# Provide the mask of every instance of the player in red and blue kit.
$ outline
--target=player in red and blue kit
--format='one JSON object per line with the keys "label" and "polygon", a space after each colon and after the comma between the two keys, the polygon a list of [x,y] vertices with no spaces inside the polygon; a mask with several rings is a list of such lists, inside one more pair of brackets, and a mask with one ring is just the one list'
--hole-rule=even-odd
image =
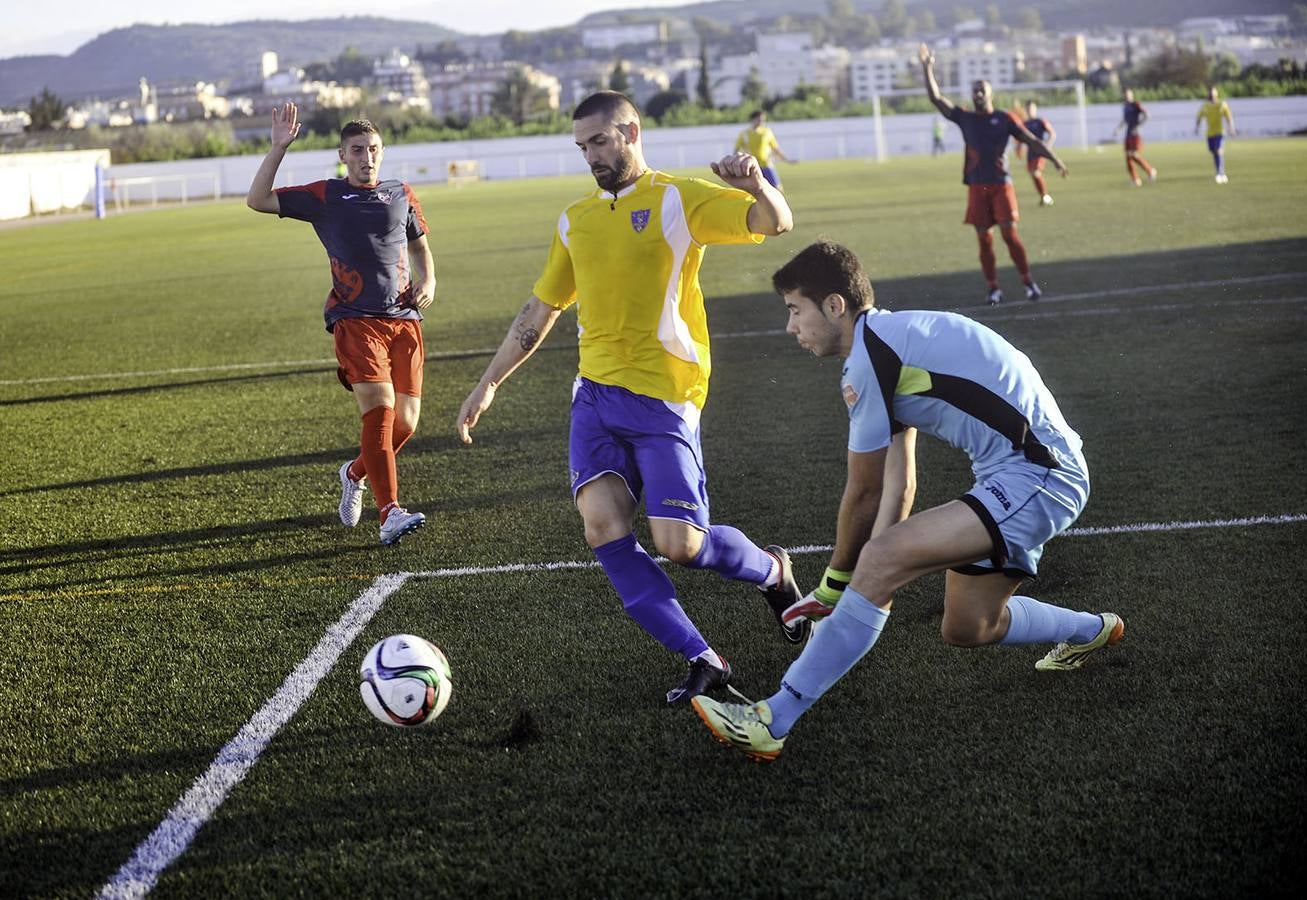
{"label": "player in red and blue kit", "polygon": [[273,110],[272,145],[249,189],[246,202],[253,210],[311,222],[329,257],[333,284],[324,308],[327,329],[334,337],[340,383],[354,393],[362,417],[361,454],[340,467],[341,498],[339,512],[342,523],[353,528],[361,517],[365,480],[370,482],[381,519],[380,540],[387,546],[426,524],[424,515],[399,506],[395,455],[415,430],[420,410],[424,352],[421,328],[422,313],[432,302],[435,285],[433,262],[426,238],[428,228],[416,195],[405,182],[380,179],[379,171],[384,149],[378,130],[367,120],[352,121],[342,128],[339,154],[348,176],[274,190],[273,185],[281,160],[301,129],[294,103]]}
{"label": "player in red and blue kit", "polygon": [[[1037,102],[1029,99],[1025,105],[1024,127],[1035,137],[1051,147],[1056,139],[1056,133],[1051,123],[1039,115]],[[1046,157],[1032,148],[1027,154],[1027,168],[1039,195],[1041,206],[1053,205],[1053,199],[1049,193],[1043,175]],[[1017,151],[1019,156],[1024,145],[1018,144]]]}
{"label": "player in red and blue kit", "polygon": [[1122,121],[1115,127],[1113,135],[1125,128],[1124,149],[1127,169],[1131,183],[1138,188],[1143,182],[1134,169],[1137,163],[1147,174],[1150,181],[1156,180],[1157,170],[1148,163],[1141,155],[1143,144],[1140,128],[1148,119],[1148,114],[1143,105],[1136,100],[1132,89],[1126,88],[1123,97]]}
{"label": "player in red and blue kit", "polygon": [[968,209],[963,222],[974,226],[979,243],[981,264],[988,288],[988,304],[995,305],[1002,301],[990,228],[997,224],[1024,284],[1027,300],[1038,300],[1042,293],[1031,276],[1025,249],[1017,233],[1018,207],[1006,160],[1006,149],[1009,138],[1015,138],[1051,161],[1065,178],[1068,169],[1044,142],[1030,133],[1010,113],[994,110],[991,85],[986,81],[976,81],[971,85],[975,112],[960,109],[941,95],[933,71],[934,57],[924,42],[918,49],[929,98],[941,113],[960,127],[966,145],[963,180],[969,187]]}

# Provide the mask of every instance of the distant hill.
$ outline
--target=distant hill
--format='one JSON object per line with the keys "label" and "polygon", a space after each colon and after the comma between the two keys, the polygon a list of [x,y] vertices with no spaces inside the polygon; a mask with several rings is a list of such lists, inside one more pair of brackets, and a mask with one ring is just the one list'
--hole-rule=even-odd
{"label": "distant hill", "polygon": [[[1022,8],[1031,7],[1039,9],[1045,28],[1056,29],[1071,28],[1171,26],[1188,17],[1263,14],[1287,14],[1299,0],[1123,0],[903,0],[909,15],[928,8],[941,20],[950,20],[954,9],[964,6],[981,16],[991,3],[999,8],[1005,22],[1013,22]],[[773,19],[782,15],[801,16],[825,13],[827,6],[825,0],[709,0],[675,7],[642,8],[636,5],[591,14],[580,21],[581,25],[608,25],[625,21],[664,18],[689,20],[701,17],[732,25],[743,25],[753,21]],[[879,14],[886,0],[852,0],[858,11]]]}
{"label": "distant hill", "polygon": [[[241,83],[259,51],[275,50],[283,66],[329,61],[350,45],[369,55],[380,55],[396,48],[412,53],[418,44],[431,44],[460,35],[434,23],[370,17],[352,17],[301,21],[260,20],[220,25],[137,25],[108,32],[81,46],[71,56],[29,56],[0,59],[0,107],[23,106],[46,85],[65,99],[132,95],[141,76],[162,85],[203,80]],[[1172,26],[1192,16],[1288,13],[1298,0],[1007,0],[905,0],[908,14],[930,8],[942,22],[951,20],[954,8],[967,7],[981,15],[990,2],[998,7],[1005,22],[1014,22],[1020,9],[1032,6],[1040,10],[1045,28],[1054,30],[1077,28]],[[801,16],[825,13],[825,0],[712,0],[677,7],[651,8],[629,7],[591,14],[576,23],[580,26],[658,19],[679,20],[687,25],[699,16],[737,27],[786,15]],[[879,14],[886,0],[853,0],[858,10]]]}
{"label": "distant hill", "polygon": [[245,74],[262,50],[276,51],[283,66],[331,60],[349,45],[367,54],[381,55],[396,47],[411,54],[418,44],[428,44],[459,36],[457,32],[431,23],[370,17],[354,17],[301,21],[260,20],[220,25],[135,25],[104,33],[67,56],[44,55],[0,59],[0,106],[24,105],[45,86],[67,99],[132,95],[141,76],[157,84],[201,81],[246,81]]}

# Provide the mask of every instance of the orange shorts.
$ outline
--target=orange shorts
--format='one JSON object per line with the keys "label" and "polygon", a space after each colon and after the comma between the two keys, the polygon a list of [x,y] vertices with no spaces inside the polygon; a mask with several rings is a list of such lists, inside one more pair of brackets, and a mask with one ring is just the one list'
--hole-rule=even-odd
{"label": "orange shorts", "polygon": [[1027,158],[1027,168],[1030,173],[1042,172],[1044,170],[1047,157],[1040,155]]}
{"label": "orange shorts", "polygon": [[1143,143],[1141,135],[1126,135],[1124,142],[1124,150],[1127,152],[1137,151],[1142,149]]}
{"label": "orange shorts", "polygon": [[1015,190],[1011,182],[1001,184],[969,184],[968,204],[964,223],[986,229],[1001,223],[1014,222],[1018,221],[1018,210]]}
{"label": "orange shorts", "polygon": [[336,356],[339,364],[338,377],[346,388],[352,390],[351,384],[363,382],[392,383],[396,392],[417,397],[421,396],[423,377],[424,347],[420,321],[407,319],[346,318],[336,321],[333,330]]}

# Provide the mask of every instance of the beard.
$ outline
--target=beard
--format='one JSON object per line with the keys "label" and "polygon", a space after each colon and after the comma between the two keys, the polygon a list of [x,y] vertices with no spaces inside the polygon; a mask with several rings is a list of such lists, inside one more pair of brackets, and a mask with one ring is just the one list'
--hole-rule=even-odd
{"label": "beard", "polygon": [[592,168],[592,172],[599,187],[604,191],[614,193],[633,177],[636,169],[633,152],[628,149],[620,152],[612,168],[602,167]]}

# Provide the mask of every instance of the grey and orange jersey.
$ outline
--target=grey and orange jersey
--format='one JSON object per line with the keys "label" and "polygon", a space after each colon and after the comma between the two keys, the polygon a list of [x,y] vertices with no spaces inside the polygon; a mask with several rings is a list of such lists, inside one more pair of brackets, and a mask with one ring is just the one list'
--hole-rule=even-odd
{"label": "grey and orange jersey", "polygon": [[339,319],[364,317],[421,320],[422,314],[411,304],[412,286],[408,244],[429,232],[417,196],[408,184],[389,179],[371,187],[353,186],[345,179],[333,179],[277,189],[280,217],[311,222],[330,260],[333,284],[323,311],[328,332]]}
{"label": "grey and orange jersey", "polygon": [[894,432],[910,425],[967,453],[979,479],[1017,458],[1051,468],[1069,465],[1084,469],[1081,438],[1065,420],[1054,399],[1028,357],[986,326],[954,313],[930,311],[889,311],[873,308],[858,317],[852,348],[843,370],[842,390],[850,415],[849,451],[871,452],[888,446]]}

